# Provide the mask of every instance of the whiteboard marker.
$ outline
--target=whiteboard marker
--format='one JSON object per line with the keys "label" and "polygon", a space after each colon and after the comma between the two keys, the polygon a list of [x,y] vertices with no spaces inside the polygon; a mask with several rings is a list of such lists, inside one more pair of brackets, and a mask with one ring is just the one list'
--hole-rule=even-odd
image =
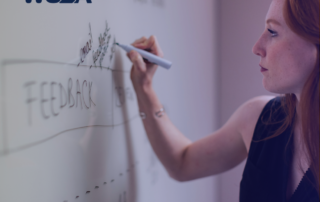
{"label": "whiteboard marker", "polygon": [[131,52],[129,51],[134,50],[138,52],[142,57],[146,59],[150,62],[156,64],[165,68],[168,69],[172,66],[172,64],[171,62],[153,54],[144,50],[136,48],[130,45],[124,45],[117,43],[116,44],[122,48],[127,52]]}

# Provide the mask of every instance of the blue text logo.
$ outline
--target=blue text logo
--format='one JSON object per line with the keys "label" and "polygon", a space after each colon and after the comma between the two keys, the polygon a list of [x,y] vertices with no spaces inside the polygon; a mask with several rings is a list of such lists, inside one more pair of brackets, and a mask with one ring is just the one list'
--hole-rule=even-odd
{"label": "blue text logo", "polygon": [[[49,3],[79,3],[79,0],[45,0]],[[34,0],[38,3],[42,3],[42,0]],[[30,3],[33,1],[31,0],[26,0],[26,3]],[[92,2],[91,0],[86,0],[88,4],[89,3],[93,3]]]}

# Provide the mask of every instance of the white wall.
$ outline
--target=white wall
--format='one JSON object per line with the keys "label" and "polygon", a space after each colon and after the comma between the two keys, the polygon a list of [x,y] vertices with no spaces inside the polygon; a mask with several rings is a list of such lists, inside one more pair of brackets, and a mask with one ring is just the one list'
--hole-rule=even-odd
{"label": "white wall", "polygon": [[[215,180],[211,177],[184,183],[180,183],[170,178],[151,150],[138,115],[137,100],[133,95],[129,72],[131,65],[123,50],[117,48],[112,61],[106,58],[102,62],[103,69],[88,67],[93,64],[91,51],[82,66],[77,68],[80,49],[89,39],[89,23],[91,24],[94,50],[98,49],[98,36],[105,31],[105,20],[109,23],[110,31],[119,43],[129,44],[141,36],[157,35],[166,59],[173,61],[173,67],[168,71],[160,67],[154,79],[154,87],[173,123],[190,139],[196,140],[217,129],[217,56],[215,47],[216,23],[215,0],[95,0],[89,5],[83,0],[78,4],[50,4],[43,0],[41,4],[36,3],[26,4],[25,0],[16,1],[8,0],[0,0],[0,24],[1,28],[0,47],[0,107],[1,111],[0,128],[0,201],[10,202],[29,201],[61,202],[66,201],[89,202],[93,201],[164,202],[196,202],[218,201]],[[42,104],[39,84],[45,81],[67,84],[68,79],[93,82],[96,106],[89,109],[77,107],[62,108],[59,116],[52,116],[48,119],[43,119],[40,111]],[[38,98],[33,104],[36,118],[32,126],[28,125],[28,109],[25,84],[30,81],[37,81],[32,94]],[[126,99],[120,106],[116,104],[122,98]]]}
{"label": "white wall", "polygon": [[[237,108],[243,103],[249,99],[260,95],[271,94],[262,87],[262,77],[259,65],[260,58],[252,53],[252,47],[260,36],[264,29],[265,17],[271,0],[243,0],[239,1],[231,0],[222,0],[220,3],[220,77],[220,125],[223,125]],[[239,201],[239,189],[245,162],[238,166],[220,175],[220,202],[234,202]]]}
{"label": "white wall", "polygon": [[[105,19],[109,21],[111,27],[118,40],[124,43],[130,43],[139,36],[153,34],[157,35],[166,57],[174,62],[174,66],[169,72],[160,68],[155,77],[155,88],[171,119],[186,136],[193,140],[197,140],[215,130],[227,120],[240,104],[253,97],[269,93],[263,89],[261,82],[262,78],[259,69],[259,57],[254,55],[250,50],[264,29],[264,19],[271,0],[204,0],[156,1],[147,0],[95,1],[102,6],[88,8],[84,3],[77,7],[63,7],[57,6],[54,11],[51,6],[44,3],[33,8],[35,12],[28,12],[25,1],[1,1],[0,12],[0,22],[3,32],[1,36],[0,61],[10,58],[23,59],[41,59],[68,62],[78,56],[78,49],[86,38],[88,31],[88,23],[91,22],[96,40],[99,33],[103,31]],[[216,178],[208,178],[186,183],[178,183],[170,179],[149,148],[145,148],[146,142],[135,143],[138,135],[145,142],[142,132],[130,140],[131,134],[127,135],[137,154],[147,151],[146,158],[151,158],[140,166],[139,174],[142,179],[140,190],[133,189],[134,194],[142,193],[132,201],[182,201],[203,201],[226,202],[239,201],[239,186],[244,164],[218,176],[220,182],[217,187]],[[123,52],[118,55],[123,63],[124,68],[130,68],[130,64]],[[48,15],[48,11],[54,17],[57,12],[71,18],[63,19],[59,14],[55,20]],[[121,8],[132,15],[127,16],[111,8]],[[0,167],[7,163],[6,157],[0,157]],[[157,6],[151,2],[165,2],[164,6]],[[110,193],[114,199],[118,197],[110,188]],[[132,186],[126,182],[122,186]],[[34,13],[28,18],[24,17],[31,13]],[[135,127],[141,127],[140,121]],[[37,15],[46,16],[40,19]],[[127,76],[124,81],[130,82]],[[120,134],[128,134],[123,130]],[[131,175],[139,179],[139,175]],[[32,24],[28,23],[31,16]],[[82,15],[87,12],[91,15]],[[53,22],[49,27],[48,22]]]}

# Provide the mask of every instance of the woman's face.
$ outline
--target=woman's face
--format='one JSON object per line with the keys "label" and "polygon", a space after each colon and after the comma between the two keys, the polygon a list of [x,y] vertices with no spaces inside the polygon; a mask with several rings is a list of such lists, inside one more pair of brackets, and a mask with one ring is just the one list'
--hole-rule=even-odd
{"label": "woman's face", "polygon": [[261,71],[263,75],[263,85],[265,89],[271,92],[280,94],[293,93],[299,97],[304,85],[315,65],[317,57],[317,49],[315,45],[308,41],[307,41],[296,34],[289,28],[285,21],[283,14],[283,9],[285,0],[273,0],[266,17],[266,24],[264,32],[256,43],[253,48],[253,53],[261,57],[260,61]]}

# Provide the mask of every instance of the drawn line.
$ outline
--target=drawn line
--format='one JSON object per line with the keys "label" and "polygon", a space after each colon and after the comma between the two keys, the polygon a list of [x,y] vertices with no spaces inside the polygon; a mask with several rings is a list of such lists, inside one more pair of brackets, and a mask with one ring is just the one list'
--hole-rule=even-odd
{"label": "drawn line", "polygon": [[31,143],[27,145],[19,147],[15,149],[8,150],[4,152],[0,152],[0,157],[13,153],[28,149],[32,147],[34,147],[38,145],[53,139],[61,135],[61,134],[75,130],[82,129],[90,127],[114,127],[123,125],[130,122],[135,119],[139,117],[139,115],[136,115],[131,118],[123,122],[118,124],[108,125],[91,125],[74,128],[65,130],[53,135],[50,137],[39,141],[34,143]]}
{"label": "drawn line", "polygon": [[[114,182],[115,182],[115,178],[110,181],[111,183]],[[95,189],[99,189],[99,186],[95,186]],[[88,194],[92,192],[88,191],[85,193]],[[76,199],[80,197],[81,196],[77,196],[75,197]],[[106,182],[102,183],[105,185],[108,183]],[[126,195],[126,192],[124,192],[124,195]],[[122,176],[122,173],[119,174]]]}
{"label": "drawn line", "polygon": [[[78,67],[87,67],[89,68],[93,66],[89,65],[80,65],[78,66],[77,64],[69,63],[60,62],[52,61],[43,60],[31,59],[26,60],[22,59],[12,59],[10,60],[3,60],[2,64],[5,66],[7,65],[18,64],[35,63],[47,63],[51,64],[68,65]],[[97,67],[97,68],[101,68],[115,72],[130,73],[130,70],[116,70],[109,67],[100,66],[102,67]]]}
{"label": "drawn line", "polygon": [[111,94],[112,102],[111,100],[112,104],[112,124],[114,124],[114,76],[112,71],[111,75],[112,79],[112,87]]}
{"label": "drawn line", "polygon": [[2,90],[2,98],[1,96],[2,102],[2,122],[3,126],[2,124],[3,131],[2,129],[3,135],[3,151],[0,151],[1,152],[6,153],[8,148],[7,147],[6,127],[6,118],[5,120],[6,115],[6,111],[5,94],[6,96],[5,87],[5,80],[4,82],[5,75],[5,71],[4,64],[1,65],[2,70],[1,75],[1,80],[2,86],[1,84]]}
{"label": "drawn line", "polygon": [[[32,143],[28,145],[19,147],[20,148],[9,150],[8,147],[7,137],[6,130],[6,113],[5,92],[5,73],[6,67],[7,65],[33,63],[45,63],[54,64],[67,65],[79,67],[78,66],[77,64],[59,62],[43,60],[33,59],[8,59],[2,61],[0,66],[2,71],[1,74],[1,80],[0,82],[2,83],[1,90],[2,95],[0,99],[2,99],[2,121],[3,127],[2,125],[3,139],[3,151],[0,151],[0,157],[4,156],[8,154],[27,149],[47,141],[65,132],[72,130],[81,129],[79,128],[71,129],[64,131],[61,132],[51,137],[36,143]],[[109,70],[113,72],[117,72],[130,73],[130,71],[120,70],[115,70],[108,67],[100,67]],[[113,122],[111,126],[108,125],[86,126],[80,128],[93,127],[112,127],[116,126]],[[78,65],[81,67],[87,67],[91,67],[87,65]]]}

